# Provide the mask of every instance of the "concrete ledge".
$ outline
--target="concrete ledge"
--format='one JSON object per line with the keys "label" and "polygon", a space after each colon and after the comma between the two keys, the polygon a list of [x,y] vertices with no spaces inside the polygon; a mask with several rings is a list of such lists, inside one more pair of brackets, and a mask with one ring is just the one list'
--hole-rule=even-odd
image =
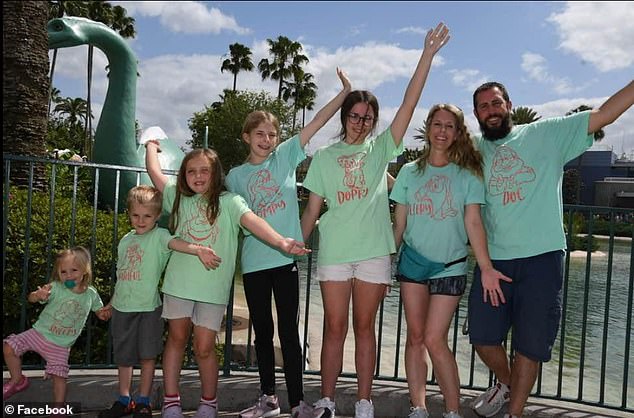
{"label": "concrete ledge", "polygon": [[[83,412],[81,416],[89,418],[97,417],[97,412],[111,405],[117,394],[117,377],[116,370],[72,370],[68,382],[68,401],[81,403]],[[234,372],[230,377],[219,377],[218,397],[221,416],[236,416],[239,411],[252,405],[259,393],[259,379],[257,373]],[[580,418],[630,417],[626,412],[604,408],[597,408],[575,403],[550,401],[531,397],[525,411],[525,416],[542,418],[551,417]],[[373,397],[376,418],[406,417],[409,411],[409,396],[406,383],[400,382],[375,382],[373,388]],[[42,380],[43,371],[24,372],[31,378],[31,387],[26,391],[15,395],[9,402],[44,402],[52,400],[52,385],[50,380]],[[193,415],[200,398],[200,384],[196,370],[184,370],[181,379],[181,400],[187,416]],[[337,417],[354,417],[354,404],[356,400],[356,379],[340,378],[337,388]],[[427,406],[432,417],[441,417],[444,410],[444,402],[437,386],[428,386]],[[304,377],[305,401],[312,403],[320,397],[320,383],[319,376],[309,375]],[[474,418],[478,416],[469,407],[472,400],[480,392],[462,389],[461,394],[461,412],[464,418]],[[278,392],[284,417],[290,416],[283,376],[278,374]],[[160,369],[154,387],[153,400],[156,416],[160,416],[159,406],[163,396]],[[8,373],[4,371],[4,379],[8,378]],[[138,382],[138,376],[135,376],[135,386]],[[503,411],[495,417],[503,417]]]}

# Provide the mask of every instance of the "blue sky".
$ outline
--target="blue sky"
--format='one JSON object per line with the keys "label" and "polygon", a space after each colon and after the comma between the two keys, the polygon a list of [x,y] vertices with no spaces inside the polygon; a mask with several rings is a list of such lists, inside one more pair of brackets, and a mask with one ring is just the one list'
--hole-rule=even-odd
{"label": "blue sky", "polygon": [[[187,123],[193,114],[218,99],[223,89],[232,87],[233,75],[220,72],[221,63],[227,56],[230,44],[238,42],[252,49],[254,63],[269,57],[266,40],[282,35],[301,42],[310,61],[307,67],[319,88],[315,111],[335,95],[340,87],[335,70],[338,65],[349,75],[354,88],[371,90],[378,97],[381,108],[380,129],[388,126],[401,102],[405,88],[422,50],[426,31],[442,20],[451,30],[451,40],[438,54],[405,140],[406,147],[417,147],[414,128],[422,126],[427,111],[434,103],[451,102],[464,109],[471,132],[479,132],[473,115],[472,92],[482,82],[496,80],[506,85],[514,106],[529,106],[543,117],[559,116],[582,104],[597,106],[633,79],[634,66],[634,2],[257,2],[183,2],[111,2],[124,6],[136,22],[137,37],[129,41],[139,60],[136,117],[142,127],[159,126],[173,139],[182,144],[191,136]],[[86,46],[60,50],[53,85],[61,90],[62,96],[86,97]],[[619,155],[623,152],[634,155],[634,109],[630,109],[607,129],[601,147],[610,147]],[[94,115],[98,117],[107,87],[106,56],[96,49],[93,88]],[[277,81],[263,81],[256,70],[250,73],[240,72],[237,81],[237,89],[266,90],[276,95]],[[336,117],[312,139],[308,152],[333,141],[338,127]]]}

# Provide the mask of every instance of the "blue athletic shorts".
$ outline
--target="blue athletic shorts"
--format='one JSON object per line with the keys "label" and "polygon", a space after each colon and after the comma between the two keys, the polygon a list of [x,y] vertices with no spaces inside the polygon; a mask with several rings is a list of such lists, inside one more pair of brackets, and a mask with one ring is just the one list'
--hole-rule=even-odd
{"label": "blue athletic shorts", "polygon": [[546,362],[550,360],[553,345],[557,335],[562,311],[562,292],[564,251],[559,250],[530,257],[508,260],[492,260],[494,268],[513,279],[512,283],[500,282],[507,303],[494,308],[489,301],[485,304],[483,298],[480,268],[476,266],[469,298],[468,314],[469,318],[469,334],[471,344],[488,346],[501,344],[507,336],[509,330],[512,330],[512,349],[535,361]]}

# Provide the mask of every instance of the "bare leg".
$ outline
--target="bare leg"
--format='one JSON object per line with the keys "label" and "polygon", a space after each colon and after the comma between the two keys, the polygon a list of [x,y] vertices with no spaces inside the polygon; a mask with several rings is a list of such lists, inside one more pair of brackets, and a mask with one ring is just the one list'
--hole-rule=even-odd
{"label": "bare leg", "polygon": [[496,346],[480,346],[476,345],[475,347],[479,356],[486,366],[494,372],[498,380],[506,385],[511,386],[511,372],[508,359],[504,347],[500,345]]}
{"label": "bare leg", "polygon": [[433,366],[435,375],[444,398],[446,411],[458,411],[460,406],[459,395],[460,397],[460,384],[457,364],[455,358],[449,348],[448,343],[448,334],[450,323],[459,301],[460,296],[436,295],[432,295],[429,306],[425,336],[425,345],[429,351]]}
{"label": "bare leg", "polygon": [[358,389],[357,393],[358,399],[370,399],[375,365],[376,365],[376,342],[375,323],[378,307],[385,294],[386,289],[386,285],[365,282],[357,279],[353,279],[352,293],[353,309],[353,325],[355,337],[355,361],[358,384]]}
{"label": "bare leg", "polygon": [[67,387],[66,383],[67,379],[56,375],[52,375],[53,384],[54,400],[55,403],[64,403],[66,396],[66,391]]}
{"label": "bare leg", "polygon": [[511,376],[511,392],[509,408],[509,414],[521,416],[526,402],[536,380],[539,366],[539,362],[530,359],[517,352],[515,352]]}
{"label": "bare leg", "polygon": [[155,359],[144,359],[140,361],[141,365],[141,370],[139,396],[149,397],[151,393],[152,385],[154,376],[155,366]]}
{"label": "bare leg", "polygon": [[194,339],[193,343],[195,356],[198,366],[201,384],[202,396],[207,399],[215,399],[216,397],[218,378],[218,364],[215,352],[215,348],[216,332],[207,328],[199,326],[194,326]]}
{"label": "bare leg", "polygon": [[407,324],[407,338],[405,352],[405,363],[407,380],[409,391],[411,404],[415,407],[426,407],[426,384],[428,371],[427,356],[427,349],[424,344],[425,327],[428,308],[429,298],[428,287],[423,285],[413,283],[401,282],[400,286]]}
{"label": "bare leg", "polygon": [[16,355],[12,347],[8,344],[4,342],[3,349],[4,359],[10,374],[10,382],[16,384],[20,382],[22,378],[21,358]]}
{"label": "bare leg", "polygon": [[119,366],[118,369],[119,394],[123,396],[130,396],[130,390],[133,370],[133,366]]}
{"label": "bare leg", "polygon": [[174,395],[179,393],[179,382],[185,348],[190,336],[191,328],[191,318],[180,318],[178,319],[172,319],[168,320],[168,335],[163,355],[163,374],[165,395]]}
{"label": "bare leg", "polygon": [[324,328],[321,355],[321,387],[322,397],[328,397],[332,400],[334,399],[336,383],[342,368],[344,344],[348,329],[348,319],[351,290],[351,281],[340,282],[332,281],[322,281],[320,284],[324,309]]}

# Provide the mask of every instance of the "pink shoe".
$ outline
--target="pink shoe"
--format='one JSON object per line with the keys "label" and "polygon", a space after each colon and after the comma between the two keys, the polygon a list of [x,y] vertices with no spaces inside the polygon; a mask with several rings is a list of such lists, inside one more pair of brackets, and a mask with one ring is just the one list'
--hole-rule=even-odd
{"label": "pink shoe", "polygon": [[22,380],[17,383],[13,383],[9,381],[3,384],[3,401],[8,399],[12,396],[27,389],[29,386],[29,381],[26,376],[22,375]]}

